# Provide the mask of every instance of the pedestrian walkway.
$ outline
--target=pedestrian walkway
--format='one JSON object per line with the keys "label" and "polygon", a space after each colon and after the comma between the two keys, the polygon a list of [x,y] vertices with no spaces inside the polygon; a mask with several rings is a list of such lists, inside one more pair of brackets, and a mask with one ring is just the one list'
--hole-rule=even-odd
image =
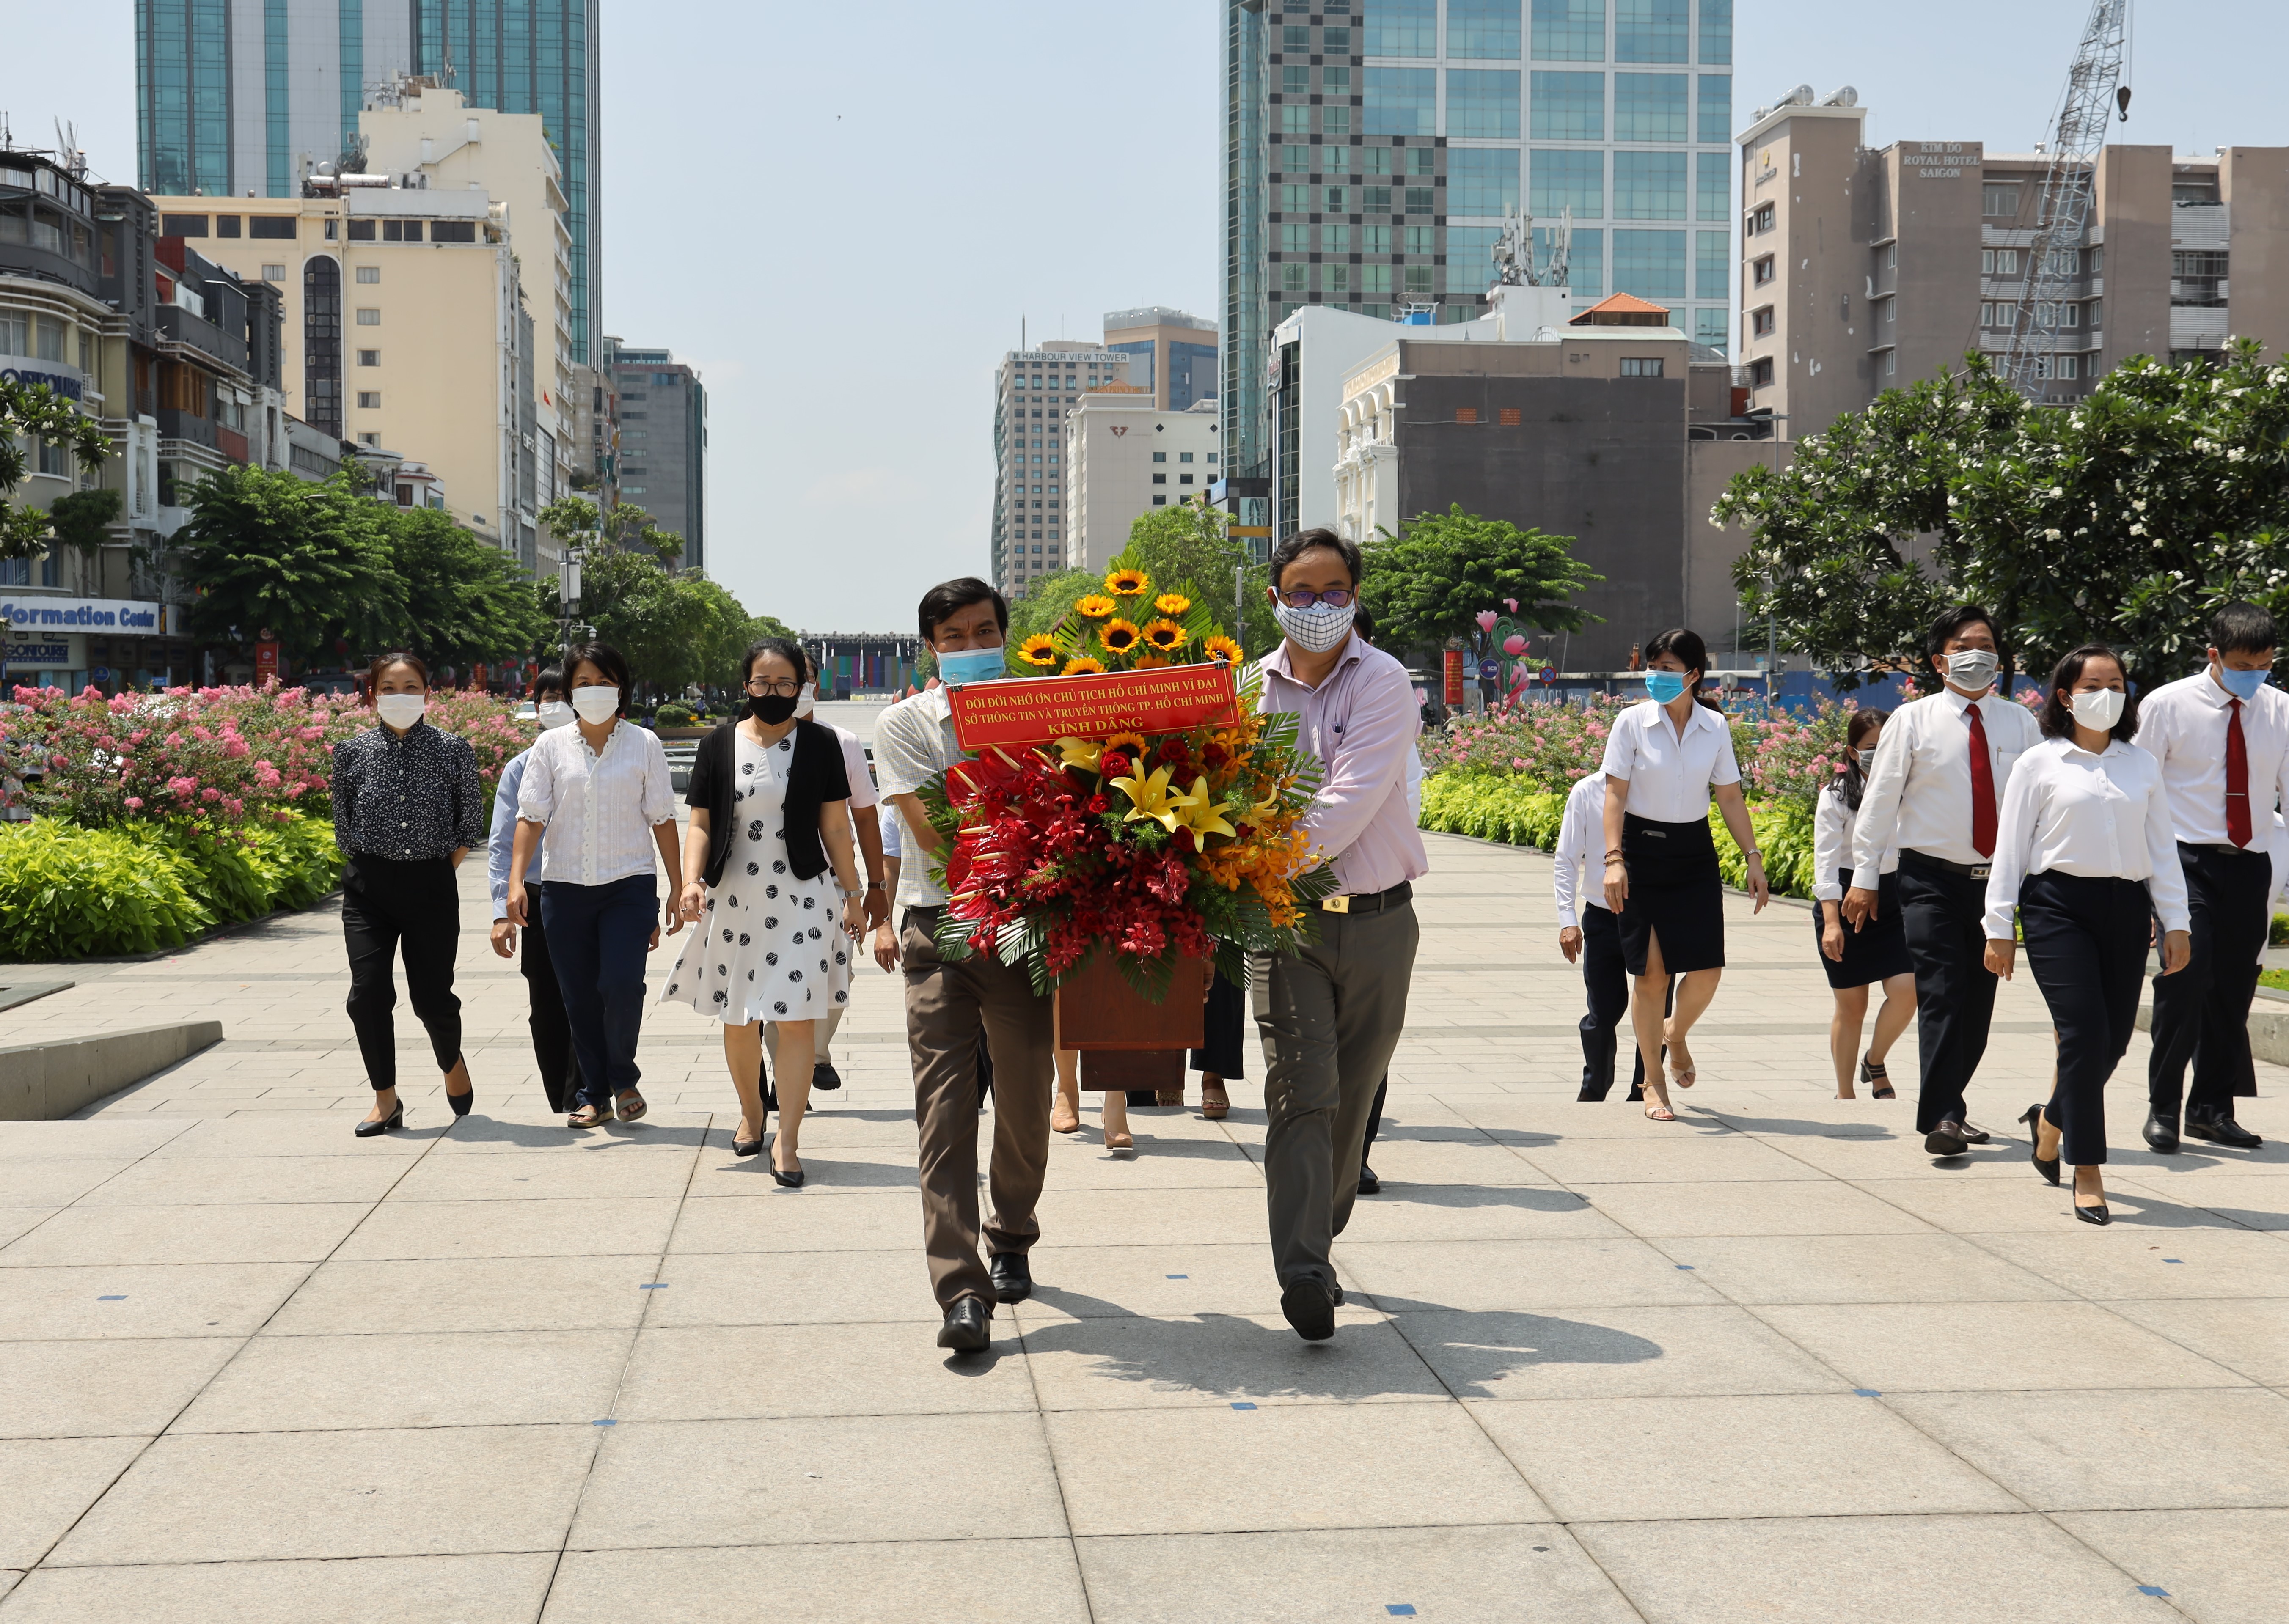
{"label": "pedestrian walkway", "polygon": [[[1333,1342],[1304,1345],[1278,1318],[1258,1173],[1264,1120],[1255,1054],[1228,1121],[1137,1111],[1137,1159],[1109,1158],[1095,1127],[1053,1143],[1034,1301],[1000,1310],[990,1355],[944,1355],[922,1257],[898,983],[866,968],[835,1058],[848,1084],[804,1129],[807,1187],[788,1191],[728,1150],[736,1115],[714,1030],[684,1009],[648,1012],[645,1123],[576,1136],[547,1114],[532,1073],[521,979],[484,947],[482,873],[465,869],[462,973],[477,1111],[455,1124],[401,1005],[409,1132],[354,1142],[367,1097],[347,1017],[339,922],[331,908],[275,920],[150,963],[54,967],[76,988],[0,1014],[0,1041],[217,1015],[225,1043],[70,1121],[0,1126],[0,1622],[702,1624],[768,1617],[909,1624],[1387,1620],[1687,1624],[2102,1624],[2171,1618],[2269,1624],[2289,1616],[2289,1147],[2155,1157],[2136,1146],[2144,1037],[2113,1087],[2113,1228],[2083,1227],[2030,1167],[2010,1119],[2048,1088],[2049,1026],[2028,979],[2005,988],[1973,1109],[1995,1142],[1942,1170],[1912,1136],[1913,1035],[1894,1054],[1900,1101],[1830,1100],[1826,994],[1801,908],[1728,904],[1732,967],[1695,1047],[1702,1080],[1663,1126],[1620,1101],[1578,1105],[1580,980],[1557,954],[1545,856],[1434,835],[1412,1014],[1368,1198],[1336,1254],[1348,1298]],[[2243,1116],[2269,1136],[2289,1128],[2269,1096]]]}

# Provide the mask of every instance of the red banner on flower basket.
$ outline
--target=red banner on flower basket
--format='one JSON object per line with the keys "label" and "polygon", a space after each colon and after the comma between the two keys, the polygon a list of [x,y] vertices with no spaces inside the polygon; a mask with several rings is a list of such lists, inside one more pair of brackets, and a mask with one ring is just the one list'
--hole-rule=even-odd
{"label": "red banner on flower basket", "polygon": [[1239,720],[1234,675],[1231,665],[1216,662],[1059,678],[1004,680],[961,686],[950,691],[951,713],[959,744],[970,752],[992,746],[1032,746],[1067,736],[1097,740],[1123,730],[1151,734],[1235,724]]}

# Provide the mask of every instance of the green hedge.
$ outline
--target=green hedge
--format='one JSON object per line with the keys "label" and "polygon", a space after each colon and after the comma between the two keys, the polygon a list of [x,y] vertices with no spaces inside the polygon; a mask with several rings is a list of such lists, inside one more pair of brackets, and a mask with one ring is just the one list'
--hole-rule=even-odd
{"label": "green hedge", "polygon": [[218,837],[185,824],[145,822],[89,829],[46,817],[0,826],[0,961],[52,960],[145,952],[177,946],[216,925],[258,918],[277,908],[307,908],[335,888],[343,864],[327,824],[295,813],[284,822],[244,827]]}
{"label": "green hedge", "polygon": [[[1566,801],[1564,794],[1532,789],[1524,778],[1496,773],[1451,770],[1430,776],[1424,784],[1422,824],[1424,828],[1549,849],[1554,848]],[[1768,880],[1775,894],[1809,899],[1813,885],[1813,810],[1793,801],[1751,808],[1751,828],[1763,852]],[[1747,866],[1713,806],[1709,814],[1726,882],[1744,888]]]}

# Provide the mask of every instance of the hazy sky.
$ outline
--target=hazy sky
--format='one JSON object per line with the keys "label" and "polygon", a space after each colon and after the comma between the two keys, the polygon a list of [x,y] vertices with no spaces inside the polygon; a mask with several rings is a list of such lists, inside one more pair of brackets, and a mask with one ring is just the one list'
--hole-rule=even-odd
{"label": "hazy sky", "polygon": [[[812,630],[903,629],[925,586],[953,573],[984,573],[993,490],[991,372],[1027,318],[1033,338],[1097,337],[1104,311],[1151,303],[1219,314],[1222,63],[1219,0],[1001,0],[956,12],[891,1],[868,8],[733,0],[603,0],[605,328],[633,344],[668,346],[702,370],[711,399],[711,567],[753,609]],[[1981,139],[1998,151],[2030,148],[2054,110],[2089,0],[1739,0],[1735,106],[1743,115],[1800,82],[1857,86],[1874,145],[1902,139]],[[2289,17],[2278,0],[2228,0],[2168,9],[2147,0],[2133,44],[2132,118],[2116,138],[2205,154],[2220,144],[2289,145],[2289,106],[2277,91]],[[54,116],[73,118],[97,172],[135,179],[132,0],[10,1],[0,93],[18,139],[46,146]]]}

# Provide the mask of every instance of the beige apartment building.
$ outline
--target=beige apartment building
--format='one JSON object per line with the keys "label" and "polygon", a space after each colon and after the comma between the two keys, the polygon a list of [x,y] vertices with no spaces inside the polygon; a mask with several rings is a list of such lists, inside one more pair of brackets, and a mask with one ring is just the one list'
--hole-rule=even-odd
{"label": "beige apartment building", "polygon": [[524,306],[535,323],[535,424],[532,452],[539,506],[553,499],[576,468],[590,467],[577,433],[581,378],[573,362],[570,214],[559,162],[539,114],[507,114],[467,105],[459,92],[417,77],[403,77],[368,93],[358,123],[368,146],[364,168],[408,187],[483,192],[498,205],[514,252]]}
{"label": "beige apartment building", "polygon": [[1205,396],[1183,411],[1157,410],[1141,386],[1131,385],[1083,396],[1065,424],[1068,478],[1066,513],[1073,567],[1101,571],[1126,547],[1132,521],[1156,508],[1198,499],[1221,477],[1219,420],[1214,395]]}
{"label": "beige apartment building", "polygon": [[518,271],[506,225],[485,192],[352,184],[303,198],[157,197],[163,235],[191,238],[198,251],[247,281],[266,281],[280,289],[284,308],[283,386],[288,410],[326,434],[419,459],[443,479],[451,513],[483,537],[538,568],[536,466],[526,402],[531,323],[519,299]]}
{"label": "beige apartment building", "polygon": [[[1905,386],[1954,365],[1970,350],[2001,354],[2026,293],[2048,160],[2041,154],[1989,154],[1979,141],[1903,141],[1876,150],[1862,144],[1866,107],[1797,103],[1765,109],[1740,136],[1743,211],[1740,355],[1754,412],[1780,418],[1784,439],[1811,435],[1888,387]],[[2183,359],[2218,350],[2229,335],[2257,338],[2276,355],[2289,340],[2289,147],[2225,147],[2208,158],[2173,154],[2168,147],[2121,145],[2102,149],[2087,230],[2078,242],[2054,245],[2070,276],[2046,369],[2047,399],[2078,399],[2104,372],[2131,354]]]}
{"label": "beige apartment building", "polygon": [[1132,357],[1086,341],[1047,340],[1005,353],[995,376],[993,433],[996,479],[990,545],[992,580],[1004,593],[1017,597],[1045,576],[1065,569],[1079,554],[1067,549],[1064,426],[1086,392],[1125,385]]}
{"label": "beige apartment building", "polygon": [[1215,321],[1167,306],[1148,306],[1105,313],[1103,339],[1107,349],[1132,356],[1125,380],[1151,391],[1153,407],[1162,411],[1188,410],[1198,401],[1217,395],[1218,328]]}

